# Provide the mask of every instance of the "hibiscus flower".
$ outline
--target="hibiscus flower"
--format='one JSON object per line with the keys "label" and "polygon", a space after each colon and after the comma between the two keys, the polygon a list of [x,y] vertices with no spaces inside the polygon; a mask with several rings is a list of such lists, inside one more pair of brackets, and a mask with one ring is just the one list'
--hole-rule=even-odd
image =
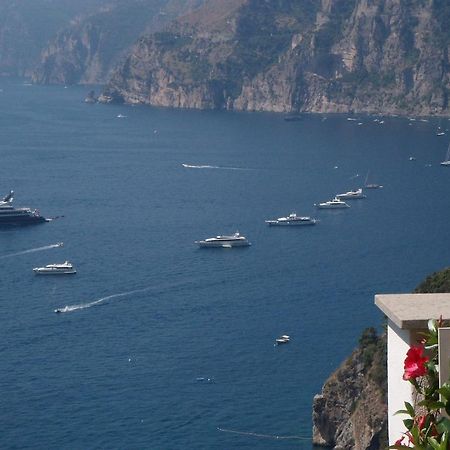
{"label": "hibiscus flower", "polygon": [[425,375],[427,372],[427,368],[425,364],[430,358],[423,356],[424,346],[413,346],[407,351],[407,356],[404,362],[404,370],[403,379],[406,380],[414,379],[421,376]]}

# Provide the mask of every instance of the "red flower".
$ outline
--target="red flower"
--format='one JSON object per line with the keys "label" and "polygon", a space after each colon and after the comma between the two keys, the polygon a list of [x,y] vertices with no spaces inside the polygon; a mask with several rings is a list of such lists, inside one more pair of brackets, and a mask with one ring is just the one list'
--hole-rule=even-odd
{"label": "red flower", "polygon": [[424,375],[428,372],[425,363],[430,359],[422,355],[424,350],[423,346],[413,346],[407,351],[407,356],[404,362],[404,370],[403,379],[406,380],[414,379]]}
{"label": "red flower", "polygon": [[419,430],[421,430],[425,427],[427,419],[427,416],[425,415],[421,416],[418,416],[417,419],[417,423]]}
{"label": "red flower", "polygon": [[404,441],[405,436],[402,436],[401,438],[396,441],[394,445],[402,445],[403,439]]}

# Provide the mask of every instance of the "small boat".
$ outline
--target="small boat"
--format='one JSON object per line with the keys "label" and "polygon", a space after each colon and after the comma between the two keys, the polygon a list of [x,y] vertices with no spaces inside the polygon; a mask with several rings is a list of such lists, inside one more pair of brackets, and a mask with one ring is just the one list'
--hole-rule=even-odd
{"label": "small boat", "polygon": [[194,241],[201,247],[221,248],[243,247],[251,245],[247,238],[239,234],[239,232],[237,232],[232,235],[219,235],[215,237],[204,239],[206,240]]}
{"label": "small boat", "polygon": [[281,335],[279,338],[275,339],[275,345],[279,345],[286,344],[290,342],[290,336],[286,335]]}
{"label": "small boat", "polygon": [[51,275],[72,274],[76,274],[76,271],[72,264],[68,260],[63,263],[55,264],[50,264],[43,267],[39,267],[33,268],[33,272],[37,275]]}
{"label": "small boat", "polygon": [[440,165],[445,166],[450,166],[450,144],[449,144],[445,158],[445,160],[440,163]]}
{"label": "small boat", "polygon": [[317,204],[315,204],[316,207],[320,209],[340,209],[347,208],[351,207],[348,204],[341,200],[335,197],[334,199],[324,202]]}
{"label": "small boat", "polygon": [[291,213],[289,216],[271,220],[264,221],[270,226],[291,226],[314,225],[319,221],[310,217],[305,217],[297,216],[296,213]]}
{"label": "small boat", "polygon": [[345,193],[336,195],[336,198],[341,199],[359,199],[366,198],[366,194],[365,196],[363,193],[362,187],[358,189],[353,191],[352,190]]}

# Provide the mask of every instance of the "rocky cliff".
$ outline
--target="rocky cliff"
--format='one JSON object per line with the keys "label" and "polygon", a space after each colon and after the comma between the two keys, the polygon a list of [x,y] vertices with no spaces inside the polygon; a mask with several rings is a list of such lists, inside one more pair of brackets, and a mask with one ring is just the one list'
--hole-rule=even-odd
{"label": "rocky cliff", "polygon": [[0,0],[0,76],[30,76],[39,59],[40,52],[47,42],[60,28],[68,25],[71,19],[81,13],[85,13],[97,8],[109,0],[62,0]]}
{"label": "rocky cliff", "polygon": [[132,44],[143,34],[155,31],[178,16],[202,4],[202,0],[129,0],[125,3],[117,0],[111,0],[108,5],[104,5],[90,14],[75,18],[70,25],[61,29],[41,52],[40,59],[32,75],[32,82],[42,84],[87,84],[104,83],[110,75],[112,70]]}
{"label": "rocky cliff", "polygon": [[210,0],[203,8],[171,24],[162,32],[146,36],[139,40],[122,64],[113,74],[105,89],[103,100],[191,108],[221,108],[252,111],[308,112],[357,112],[424,115],[449,113],[448,97],[449,79],[450,3],[444,0],[283,0],[272,1],[250,0]]}
{"label": "rocky cliff", "polygon": [[321,393],[314,397],[313,406],[313,444],[339,449],[372,450],[387,448],[387,415],[386,392],[386,340],[384,336],[379,337],[373,328],[369,328],[362,335],[359,346],[337,371],[335,371],[325,383]]}

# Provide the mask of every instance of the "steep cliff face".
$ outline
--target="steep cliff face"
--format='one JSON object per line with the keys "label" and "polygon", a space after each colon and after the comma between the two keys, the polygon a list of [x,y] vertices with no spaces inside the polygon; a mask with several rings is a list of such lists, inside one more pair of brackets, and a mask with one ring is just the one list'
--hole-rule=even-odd
{"label": "steep cliff face", "polygon": [[333,112],[351,111],[381,113],[448,114],[449,65],[448,60],[450,38],[446,19],[450,19],[450,4],[443,0],[321,0],[280,0],[273,2],[250,0],[211,0],[205,7],[169,26],[164,32],[145,37],[134,47],[123,64],[113,75],[105,90],[105,100],[145,103],[155,105],[200,108],[224,108],[241,110]]}
{"label": "steep cliff face", "polygon": [[7,76],[30,76],[39,59],[40,52],[48,40],[61,27],[67,26],[72,18],[78,14],[97,8],[110,0],[79,0],[75,2],[71,0],[0,0],[0,75]]}
{"label": "steep cliff face", "polygon": [[373,329],[367,329],[360,340],[360,345],[335,373],[331,375],[324,385],[322,392],[314,397],[313,408],[313,444],[320,445],[337,449],[376,450],[384,448],[387,441],[387,407],[385,394],[386,390],[386,370],[385,365],[386,341],[385,337],[378,337]]}
{"label": "steep cliff face", "polygon": [[130,0],[125,3],[120,1],[114,0],[108,6],[104,6],[88,16],[84,16],[72,21],[71,25],[61,30],[56,35],[43,50],[32,76],[32,82],[42,84],[75,84],[104,83],[109,76],[111,71],[127,50],[144,32],[148,33],[157,30],[176,17],[201,4],[202,0]]}

